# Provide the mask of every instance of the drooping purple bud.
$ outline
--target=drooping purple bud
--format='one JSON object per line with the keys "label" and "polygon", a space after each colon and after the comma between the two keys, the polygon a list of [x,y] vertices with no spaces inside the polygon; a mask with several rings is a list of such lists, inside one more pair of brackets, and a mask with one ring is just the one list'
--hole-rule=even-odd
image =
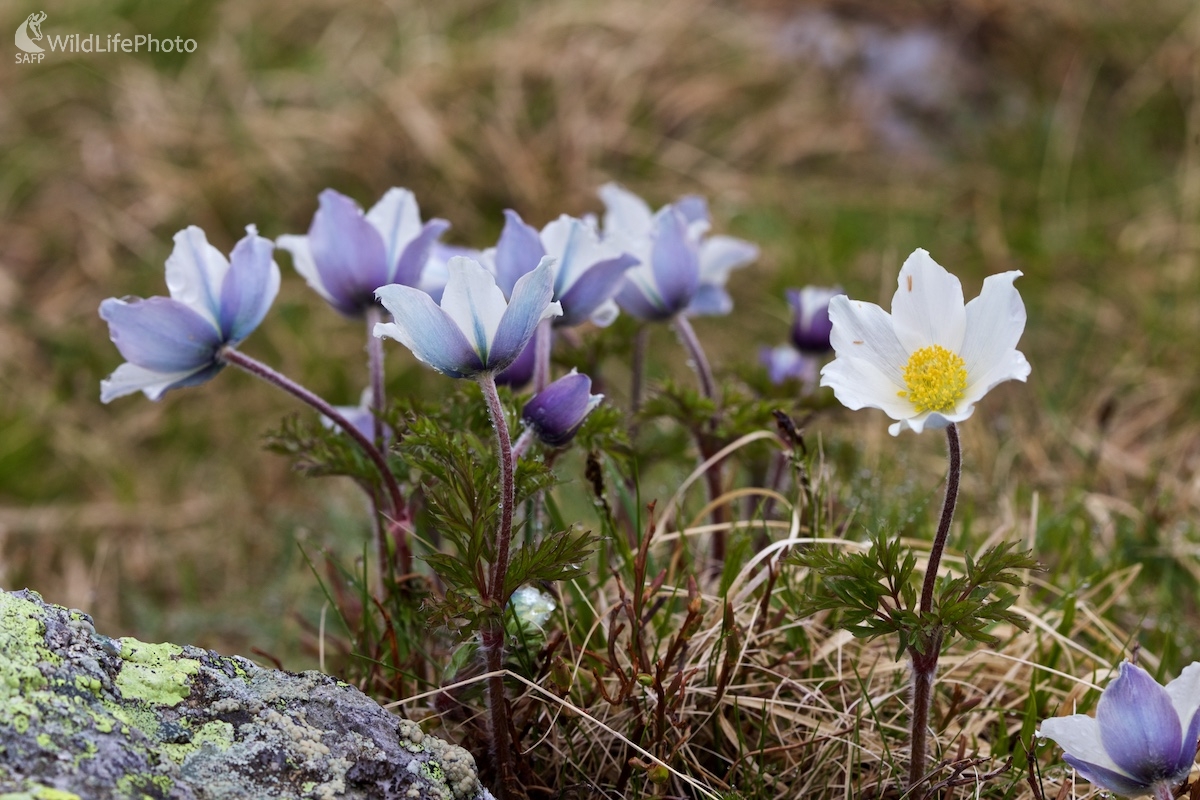
{"label": "drooping purple bud", "polygon": [[603,400],[603,395],[590,395],[591,381],[588,376],[574,371],[551,383],[524,406],[522,417],[523,422],[530,427],[544,444],[553,447],[563,447],[574,437],[588,415]]}
{"label": "drooping purple bud", "polygon": [[795,314],[791,334],[791,339],[796,348],[806,354],[822,354],[831,350],[830,338],[832,330],[832,324],[829,315],[829,303],[832,298],[845,293],[840,287],[822,287],[808,286],[798,290],[787,290],[787,296]]}

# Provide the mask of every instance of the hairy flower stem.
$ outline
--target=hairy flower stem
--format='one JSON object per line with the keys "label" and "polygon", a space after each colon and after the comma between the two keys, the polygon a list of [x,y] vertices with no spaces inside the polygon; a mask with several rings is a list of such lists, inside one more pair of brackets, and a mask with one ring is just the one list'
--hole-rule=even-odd
{"label": "hairy flower stem", "polygon": [[642,397],[645,367],[645,361],[649,329],[648,325],[643,324],[638,327],[633,344],[631,386],[630,392],[631,398],[631,413],[636,415],[640,408]]}
{"label": "hairy flower stem", "polygon": [[411,572],[411,554],[408,547],[406,525],[408,511],[399,486],[389,468],[382,452],[352,424],[330,404],[312,392],[268,366],[227,345],[218,350],[217,358],[220,362],[231,364],[281,389],[307,404],[329,419],[360,446],[379,472],[391,502],[391,522],[400,526],[401,535],[397,537],[400,568],[403,573]]}
{"label": "hairy flower stem", "polygon": [[[679,314],[674,319],[674,325],[681,342],[690,354],[690,362],[697,374],[702,393],[719,408],[720,402],[712,369],[697,336],[685,315]],[[721,463],[716,463],[704,474],[710,502],[721,496],[723,485]],[[717,448],[713,447],[711,433],[715,427],[716,417],[710,420],[706,431],[696,431],[702,462],[711,457]],[[712,534],[712,558],[718,565],[724,563],[726,540],[724,529],[717,529]],[[715,526],[729,523],[729,509],[726,504],[714,508],[710,520]]]}
{"label": "hairy flower stem", "polygon": [[499,529],[497,533],[489,579],[481,592],[483,602],[492,612],[485,617],[481,638],[488,672],[493,674],[488,679],[488,702],[491,743],[499,780],[497,797],[501,800],[511,797],[510,784],[514,779],[507,707],[504,692],[503,671],[505,638],[503,624],[503,615],[507,602],[505,587],[511,541],[515,498],[514,461],[512,444],[508,425],[498,393],[493,372],[484,372],[478,378],[496,434],[497,447],[500,466],[501,501]]}
{"label": "hairy flower stem", "polygon": [[552,338],[552,322],[549,318],[540,322],[535,330],[533,342],[534,349],[534,368],[532,380],[533,394],[535,395],[541,392],[550,382]]}
{"label": "hairy flower stem", "polygon": [[[912,665],[911,757],[908,780],[910,789],[924,778],[927,765],[927,749],[928,719],[931,706],[933,686],[943,637],[940,629],[933,633],[918,633],[918,642],[909,648]],[[943,508],[931,550],[922,589],[920,604],[921,617],[925,618],[932,610],[938,570],[948,537],[956,506],[961,474],[961,447],[956,425],[952,423],[946,428],[949,457],[949,467]]]}
{"label": "hairy flower stem", "polygon": [[[380,306],[372,304],[366,313],[368,368],[370,379],[371,400],[370,405],[373,419],[372,436],[375,447],[385,453],[387,446],[385,427],[380,417],[385,403],[384,374],[384,355],[382,339],[374,336],[373,332],[376,325],[383,321]],[[374,546],[376,557],[376,575],[377,597],[383,599],[385,582],[386,566],[389,561],[388,546],[377,506],[375,512],[376,523],[373,528]],[[377,493],[371,492],[371,499],[373,506],[377,505]]]}
{"label": "hairy flower stem", "polygon": [[674,325],[682,343],[688,351],[691,358],[690,364],[696,372],[704,395],[718,406],[720,403],[712,370],[709,362],[695,333],[686,316],[679,314],[674,319]]}

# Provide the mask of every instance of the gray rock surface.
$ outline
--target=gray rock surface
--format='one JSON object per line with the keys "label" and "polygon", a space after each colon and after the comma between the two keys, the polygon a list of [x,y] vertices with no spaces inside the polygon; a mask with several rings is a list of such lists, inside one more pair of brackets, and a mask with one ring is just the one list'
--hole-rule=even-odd
{"label": "gray rock surface", "polygon": [[111,639],[96,632],[89,615],[44,602],[35,592],[0,592],[0,800],[104,800],[108,798],[170,798],[184,800],[307,798],[366,798],[418,800],[491,800],[478,781],[473,758],[467,751],[422,733],[418,725],[390,714],[355,688],[315,671],[299,674],[263,669],[241,657],[226,657],[194,647],[144,643],[131,638]]}

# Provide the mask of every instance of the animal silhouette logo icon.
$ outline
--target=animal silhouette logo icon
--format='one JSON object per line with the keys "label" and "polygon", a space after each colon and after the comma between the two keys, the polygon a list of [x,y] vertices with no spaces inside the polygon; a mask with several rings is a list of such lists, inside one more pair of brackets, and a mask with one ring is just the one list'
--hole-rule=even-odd
{"label": "animal silhouette logo icon", "polygon": [[44,38],[41,29],[41,25],[46,19],[48,15],[44,10],[30,14],[22,24],[16,29],[15,40],[16,46],[27,53],[44,53],[43,48],[36,43]]}

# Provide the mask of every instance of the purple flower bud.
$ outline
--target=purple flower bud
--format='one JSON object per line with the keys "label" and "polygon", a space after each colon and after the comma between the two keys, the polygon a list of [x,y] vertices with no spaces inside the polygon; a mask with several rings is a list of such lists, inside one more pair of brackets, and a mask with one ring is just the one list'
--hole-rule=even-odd
{"label": "purple flower bud", "polygon": [[588,415],[603,400],[603,395],[590,395],[591,381],[588,376],[574,371],[551,383],[526,404],[522,412],[522,421],[532,428],[542,443],[552,447],[565,446],[574,436]]}
{"label": "purple flower bud", "polygon": [[828,288],[824,287],[807,286],[800,290],[787,290],[787,298],[793,309],[794,317],[791,339],[795,347],[802,352],[812,354],[822,354],[831,350],[830,338],[832,330],[832,326],[829,315],[829,303],[832,298],[845,292],[839,287]]}

